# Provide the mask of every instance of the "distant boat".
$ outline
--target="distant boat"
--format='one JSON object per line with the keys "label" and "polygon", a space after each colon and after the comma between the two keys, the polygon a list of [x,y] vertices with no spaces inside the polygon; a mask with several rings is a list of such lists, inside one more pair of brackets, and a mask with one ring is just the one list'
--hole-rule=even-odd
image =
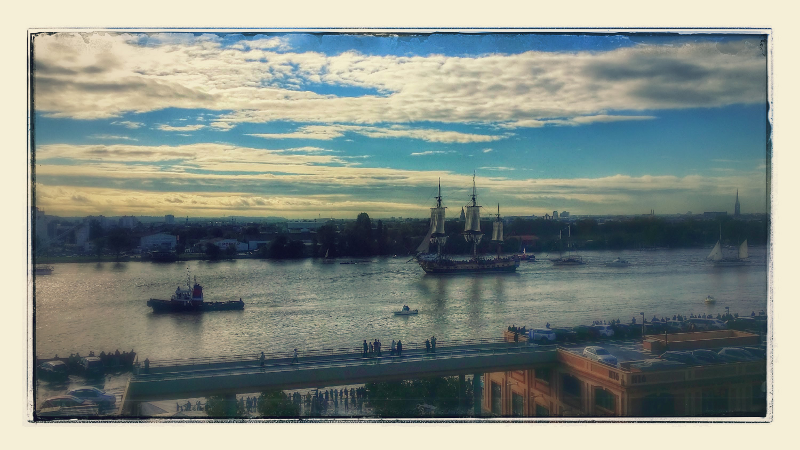
{"label": "distant boat", "polygon": [[419,314],[417,309],[411,310],[408,306],[404,306],[402,310],[398,311],[394,311],[394,315],[406,316],[411,315],[415,315]]}
{"label": "distant boat", "polygon": [[608,267],[627,267],[631,265],[631,263],[626,260],[622,259],[618,257],[614,260],[610,262],[605,264]]}
{"label": "distant boat", "polygon": [[708,295],[705,300],[705,303],[710,304],[712,304],[716,302],[716,300],[713,296],[709,295]]}
{"label": "distant boat", "polygon": [[[563,256],[560,251],[560,257],[550,260],[554,266],[570,266],[581,265],[586,264],[579,255],[572,255],[571,250],[571,246],[568,240],[567,248],[568,246],[568,256]],[[568,237],[571,237],[571,228],[572,227],[568,226]],[[559,242],[561,242],[562,236],[561,237],[562,231],[559,231]]]}
{"label": "distant boat", "polygon": [[747,244],[747,240],[746,239],[739,245],[737,254],[735,257],[731,256],[725,256],[722,251],[721,240],[722,242],[721,229],[721,224],[720,227],[720,238],[710,253],[707,257],[707,260],[712,261],[715,265],[722,266],[745,265],[749,256]]}
{"label": "distant boat", "polygon": [[187,267],[187,288],[183,289],[179,286],[169,300],[151,299],[147,301],[147,306],[152,307],[154,312],[199,312],[229,310],[240,310],[244,309],[244,304],[242,300],[236,301],[212,302],[205,302],[202,287],[195,281],[194,286],[191,287],[189,273]]}
{"label": "distant boat", "polygon": [[36,265],[34,274],[39,275],[48,275],[52,274],[54,270],[52,266],[46,265]]}

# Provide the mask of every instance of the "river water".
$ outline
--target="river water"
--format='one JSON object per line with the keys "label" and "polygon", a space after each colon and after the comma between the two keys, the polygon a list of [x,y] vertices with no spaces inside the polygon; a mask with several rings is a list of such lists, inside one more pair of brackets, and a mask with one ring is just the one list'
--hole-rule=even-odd
{"label": "river water", "polygon": [[[324,264],[321,260],[271,261],[250,259],[216,262],[195,261],[166,264],[145,262],[56,264],[52,275],[35,278],[35,355],[42,356],[135,349],[141,360],[287,351],[317,348],[358,347],[363,340],[420,342],[434,334],[440,342],[452,339],[499,338],[506,326],[580,325],[597,319],[629,321],[643,311],[647,317],[697,313],[737,312],[747,314],[767,308],[767,279],[766,248],[750,248],[750,264],[738,267],[715,267],[705,261],[708,249],[607,252],[582,252],[585,266],[555,267],[542,254],[536,263],[523,262],[515,274],[428,275],[406,258],[377,258],[366,264]],[[146,304],[148,298],[168,299],[177,286],[186,284],[186,266],[204,288],[206,301],[243,299],[246,304],[244,311],[209,312],[202,314],[154,314]],[[420,311],[418,316],[396,317],[391,313],[406,304]],[[633,263],[628,268],[613,268],[603,265],[619,256]],[[703,303],[709,293],[718,300],[713,306]]]}

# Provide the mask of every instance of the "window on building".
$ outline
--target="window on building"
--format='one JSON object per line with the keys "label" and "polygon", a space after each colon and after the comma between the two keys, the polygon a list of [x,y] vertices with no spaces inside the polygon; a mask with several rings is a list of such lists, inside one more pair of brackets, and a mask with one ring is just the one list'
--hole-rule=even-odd
{"label": "window on building", "polygon": [[599,387],[595,388],[595,405],[603,408],[611,412],[615,412],[616,400],[616,396],[611,392]]}
{"label": "window on building", "polygon": [[524,405],[523,396],[516,393],[512,393],[512,417],[522,417],[524,414],[523,409],[524,411]]}
{"label": "window on building", "polygon": [[502,413],[501,401],[501,397],[502,387],[498,383],[492,382],[491,385],[491,409],[492,413],[499,415]]}
{"label": "window on building", "polygon": [[672,394],[663,393],[661,394],[652,394],[645,397],[642,401],[642,416],[653,417],[658,417],[675,416],[675,398]]}
{"label": "window on building", "polygon": [[562,378],[562,390],[565,396],[574,397],[580,398],[581,394],[581,383],[579,379],[571,375],[565,374]]}
{"label": "window on building", "polygon": [[728,389],[724,388],[718,389],[710,389],[702,391],[701,413],[705,415],[717,415],[729,412],[729,396]]}
{"label": "window on building", "polygon": [[548,416],[550,415],[549,410],[548,408],[539,404],[535,404],[535,412],[536,416]]}
{"label": "window on building", "polygon": [[540,381],[544,382],[549,383],[551,379],[551,368],[538,368],[534,370],[535,378]]}

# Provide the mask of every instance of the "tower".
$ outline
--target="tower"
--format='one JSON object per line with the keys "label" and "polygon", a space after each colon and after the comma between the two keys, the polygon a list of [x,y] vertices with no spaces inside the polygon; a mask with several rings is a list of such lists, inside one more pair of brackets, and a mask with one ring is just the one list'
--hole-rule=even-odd
{"label": "tower", "polygon": [[740,216],[740,205],[738,193],[738,189],[737,189],[735,205],[734,210],[734,216],[736,217]]}

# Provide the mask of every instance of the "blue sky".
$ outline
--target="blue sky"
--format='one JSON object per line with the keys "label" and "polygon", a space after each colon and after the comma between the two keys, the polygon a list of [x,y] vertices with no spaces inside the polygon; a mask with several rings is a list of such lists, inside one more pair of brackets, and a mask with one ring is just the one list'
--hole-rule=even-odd
{"label": "blue sky", "polygon": [[289,33],[253,34],[191,34],[59,33],[34,37],[34,125],[37,205],[51,215],[127,215],[336,217],[351,218],[363,211],[375,217],[425,217],[441,177],[445,204],[455,210],[467,203],[473,172],[477,173],[479,201],[489,206],[499,202],[504,215],[530,215],[566,209],[575,214],[681,213],[731,209],[738,188],[744,212],[766,212],[766,60],[759,46],[761,36],[675,35],[420,34],[403,36]]}

